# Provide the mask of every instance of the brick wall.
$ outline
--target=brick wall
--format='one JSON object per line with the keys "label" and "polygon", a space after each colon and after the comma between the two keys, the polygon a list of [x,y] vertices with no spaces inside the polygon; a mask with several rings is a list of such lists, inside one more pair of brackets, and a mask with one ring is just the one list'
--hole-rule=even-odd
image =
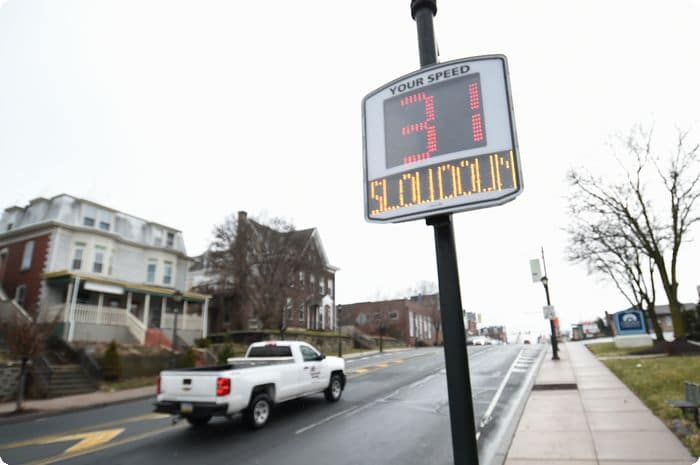
{"label": "brick wall", "polygon": [[[26,285],[26,293],[24,307],[30,315],[34,315],[38,312],[41,295],[42,281],[48,254],[50,239],[50,233],[29,239],[24,239],[1,246],[8,249],[7,263],[2,284],[4,290],[9,298],[14,298],[16,289],[19,285]],[[34,241],[34,246],[30,268],[22,272],[21,268],[25,245],[28,241]]]}
{"label": "brick wall", "polygon": [[[420,340],[429,344],[434,343],[435,327],[430,327],[432,338],[418,338],[415,333],[411,336],[409,321],[411,312],[416,315],[432,318],[432,309],[423,304],[405,299],[356,303],[343,305],[340,313],[341,325],[353,325],[366,334],[373,336],[378,336],[380,319],[383,316],[386,329],[385,334],[401,340],[407,345],[414,345]],[[441,332],[438,342],[442,341]]]}

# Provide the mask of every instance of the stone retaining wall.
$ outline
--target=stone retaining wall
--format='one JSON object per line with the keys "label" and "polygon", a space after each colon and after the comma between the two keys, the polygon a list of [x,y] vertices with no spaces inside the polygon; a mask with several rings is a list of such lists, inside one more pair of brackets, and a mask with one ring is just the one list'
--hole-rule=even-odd
{"label": "stone retaining wall", "polygon": [[16,395],[19,380],[18,379],[20,371],[20,367],[19,363],[14,364],[4,363],[0,365],[0,401],[6,401],[14,399]]}

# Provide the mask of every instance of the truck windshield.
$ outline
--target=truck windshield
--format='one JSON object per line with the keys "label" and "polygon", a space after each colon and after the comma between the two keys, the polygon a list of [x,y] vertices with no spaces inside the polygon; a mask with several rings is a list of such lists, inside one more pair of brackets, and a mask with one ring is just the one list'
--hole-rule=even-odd
{"label": "truck windshield", "polygon": [[291,357],[292,355],[290,346],[258,346],[250,349],[248,356],[249,358],[254,357]]}

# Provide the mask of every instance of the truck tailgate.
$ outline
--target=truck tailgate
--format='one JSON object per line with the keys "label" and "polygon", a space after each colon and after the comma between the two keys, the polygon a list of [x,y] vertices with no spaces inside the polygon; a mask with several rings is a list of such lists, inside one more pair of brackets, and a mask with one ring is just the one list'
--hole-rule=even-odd
{"label": "truck tailgate", "polygon": [[189,372],[185,371],[171,372],[166,371],[161,374],[161,392],[163,400],[193,401],[191,402],[204,401],[213,402],[217,396],[217,380],[220,374],[215,372]]}

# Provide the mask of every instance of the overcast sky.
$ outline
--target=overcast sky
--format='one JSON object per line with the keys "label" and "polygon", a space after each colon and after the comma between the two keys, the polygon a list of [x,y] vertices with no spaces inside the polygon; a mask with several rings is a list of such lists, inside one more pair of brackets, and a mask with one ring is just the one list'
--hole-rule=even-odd
{"label": "overcast sky", "polygon": [[[341,304],[396,295],[419,280],[436,281],[433,230],[420,221],[391,225],[368,224],[363,217],[361,98],[379,86],[418,68],[416,29],[409,10],[410,0],[303,1],[233,1],[111,0],[0,0],[0,208],[25,204],[33,198],[65,192],[183,230],[188,253],[195,256],[207,248],[213,225],[237,210],[288,218],[299,228],[318,227],[330,262],[337,267],[337,302]],[[494,53],[508,56],[525,191],[509,205],[454,215],[463,305],[482,314],[484,322],[544,331],[542,286],[531,282],[528,261],[545,249],[552,299],[566,329],[570,323],[627,307],[613,287],[587,275],[584,268],[566,262],[566,169],[584,165],[602,174],[607,166],[611,136],[627,133],[635,123],[656,124],[659,148],[671,148],[674,126],[700,133],[700,77],[699,1],[490,1],[439,0],[435,26],[441,61]],[[700,277],[697,244],[683,244],[680,280],[681,301],[696,301]]]}

